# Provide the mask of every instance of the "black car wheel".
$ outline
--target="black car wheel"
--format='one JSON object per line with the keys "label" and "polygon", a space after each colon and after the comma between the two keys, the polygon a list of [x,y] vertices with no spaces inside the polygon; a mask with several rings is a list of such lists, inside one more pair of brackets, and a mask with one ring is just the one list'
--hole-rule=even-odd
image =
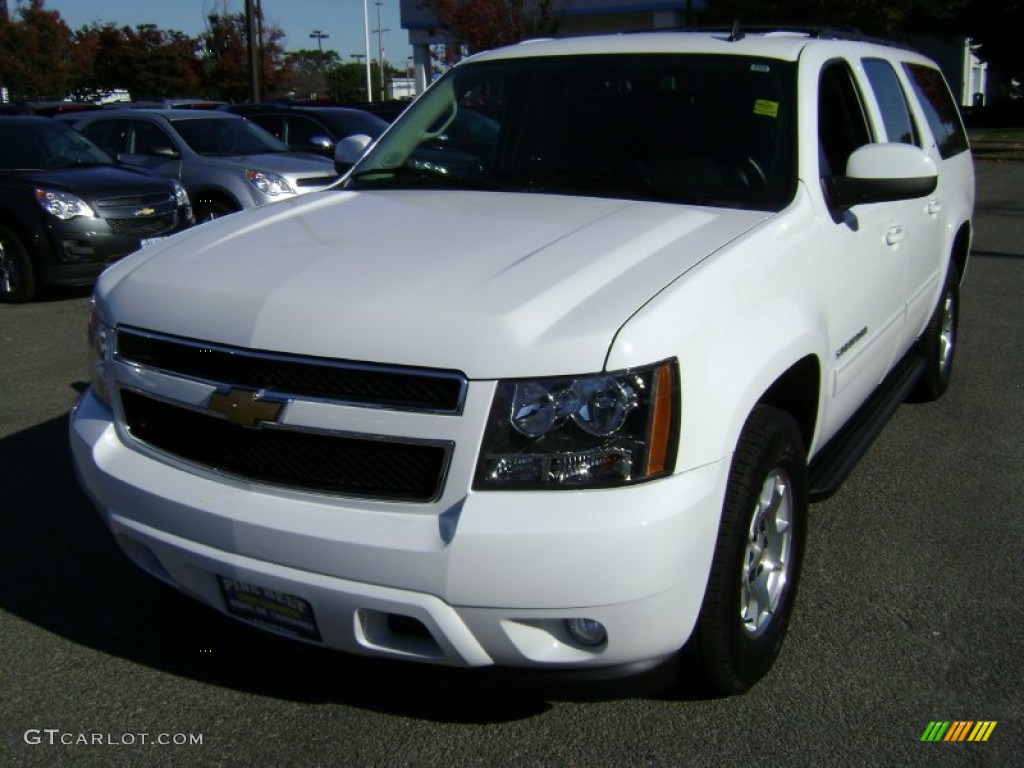
{"label": "black car wheel", "polygon": [[36,287],[33,269],[28,253],[20,238],[12,231],[5,227],[0,227],[0,301],[7,303],[22,303],[28,301],[34,296]]}
{"label": "black car wheel", "polygon": [[239,208],[233,207],[221,200],[214,198],[204,196],[200,196],[195,203],[194,210],[195,219],[197,224],[214,220],[230,214],[236,212]]}
{"label": "black car wheel", "polygon": [[698,623],[684,654],[696,662],[698,681],[714,695],[729,695],[744,692],[766,674],[781,649],[796,592],[804,544],[808,503],[808,483],[803,440],[796,424],[788,414],[774,408],[759,406],[753,411],[743,429],[732,462],[711,572]]}

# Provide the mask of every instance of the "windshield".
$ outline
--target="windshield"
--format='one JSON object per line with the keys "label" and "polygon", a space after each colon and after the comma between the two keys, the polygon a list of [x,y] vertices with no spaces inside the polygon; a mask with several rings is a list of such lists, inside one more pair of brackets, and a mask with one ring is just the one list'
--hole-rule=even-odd
{"label": "windshield", "polygon": [[539,57],[464,64],[454,69],[421,97],[355,168],[347,183],[350,188],[464,187],[653,200],[769,210],[780,210],[791,198],[795,187],[793,65],[776,60],[734,56],[647,54]]}
{"label": "windshield", "polygon": [[0,118],[0,170],[33,170],[104,165],[114,165],[114,160],[85,137],[70,128],[48,118],[24,122]]}
{"label": "windshield", "polygon": [[171,119],[172,124],[189,147],[200,156],[221,156],[284,152],[289,151],[285,144],[254,123],[244,118],[189,118]]}

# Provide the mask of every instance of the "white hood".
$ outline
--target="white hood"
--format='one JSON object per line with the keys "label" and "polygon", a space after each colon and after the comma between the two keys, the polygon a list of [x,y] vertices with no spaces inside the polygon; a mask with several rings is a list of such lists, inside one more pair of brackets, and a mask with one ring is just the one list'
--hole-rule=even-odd
{"label": "white hood", "polygon": [[332,191],[302,197],[234,215],[198,227],[116,265],[101,278],[99,295],[114,322],[211,342],[334,358],[460,370],[475,379],[590,372],[601,369],[614,334],[647,300],[708,255],[770,215],[763,212],[720,211],[674,205],[576,197],[432,190],[362,193]]}

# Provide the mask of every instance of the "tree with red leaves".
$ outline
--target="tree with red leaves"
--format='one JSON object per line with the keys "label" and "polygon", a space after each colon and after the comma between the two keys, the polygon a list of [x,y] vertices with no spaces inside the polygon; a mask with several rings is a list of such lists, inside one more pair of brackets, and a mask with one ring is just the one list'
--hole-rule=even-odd
{"label": "tree with red leaves", "polygon": [[511,44],[534,37],[549,35],[555,31],[556,23],[552,13],[553,0],[423,0],[425,7],[432,11],[440,27],[466,45],[471,53]]}

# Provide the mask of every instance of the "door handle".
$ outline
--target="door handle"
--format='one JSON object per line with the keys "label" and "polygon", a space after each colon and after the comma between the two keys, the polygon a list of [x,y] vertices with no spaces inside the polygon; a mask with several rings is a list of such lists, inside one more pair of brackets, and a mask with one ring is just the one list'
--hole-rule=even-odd
{"label": "door handle", "polygon": [[887,232],[885,238],[887,245],[895,245],[899,243],[904,239],[906,234],[905,229],[902,225],[893,225]]}
{"label": "door handle", "polygon": [[942,209],[942,205],[941,201],[937,200],[930,200],[927,206],[926,210],[929,215],[934,216],[938,214]]}

